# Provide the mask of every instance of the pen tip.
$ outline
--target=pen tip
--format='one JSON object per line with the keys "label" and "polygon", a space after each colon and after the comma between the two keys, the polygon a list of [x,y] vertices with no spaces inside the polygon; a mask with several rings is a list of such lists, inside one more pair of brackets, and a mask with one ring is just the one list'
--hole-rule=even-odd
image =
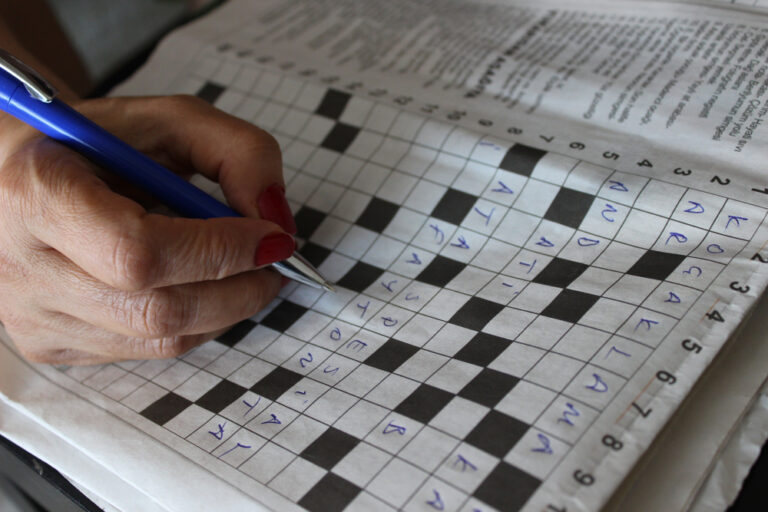
{"label": "pen tip", "polygon": [[327,291],[335,293],[335,289],[329,284],[327,283],[323,283],[323,288]]}

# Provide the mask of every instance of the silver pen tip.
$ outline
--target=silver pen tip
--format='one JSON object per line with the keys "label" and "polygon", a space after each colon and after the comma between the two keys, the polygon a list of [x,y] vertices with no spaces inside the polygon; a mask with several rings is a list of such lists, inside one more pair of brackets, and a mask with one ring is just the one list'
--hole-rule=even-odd
{"label": "silver pen tip", "polygon": [[322,286],[325,290],[331,292],[335,293],[335,289],[329,284],[327,283],[323,283]]}

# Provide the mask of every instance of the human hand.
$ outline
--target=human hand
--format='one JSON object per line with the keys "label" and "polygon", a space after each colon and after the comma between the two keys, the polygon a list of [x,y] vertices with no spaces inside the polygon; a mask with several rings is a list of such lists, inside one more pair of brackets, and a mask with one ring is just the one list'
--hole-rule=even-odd
{"label": "human hand", "polygon": [[175,218],[149,213],[135,200],[112,190],[119,185],[86,159],[9,116],[0,117],[0,319],[22,355],[31,361],[58,364],[94,364],[118,360],[176,357],[262,309],[280,290],[281,276],[264,266],[288,258],[294,250],[295,225],[284,196],[281,157],[278,145],[270,135],[193,97],[173,97],[88,100],[75,105],[84,115],[166,167],[181,174],[199,173],[219,182],[230,205],[245,217],[241,218],[191,219]]}

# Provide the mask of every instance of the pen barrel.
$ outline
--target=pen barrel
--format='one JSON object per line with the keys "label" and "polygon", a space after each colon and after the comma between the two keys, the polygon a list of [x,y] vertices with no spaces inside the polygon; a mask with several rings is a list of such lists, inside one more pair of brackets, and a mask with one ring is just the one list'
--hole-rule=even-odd
{"label": "pen barrel", "polygon": [[0,108],[31,125],[43,133],[89,158],[93,162],[118,175],[127,181],[150,193],[161,202],[183,216],[197,218],[228,217],[240,216],[237,212],[214,198],[122,141],[58,99],[46,104],[31,97],[23,87],[19,87]]}

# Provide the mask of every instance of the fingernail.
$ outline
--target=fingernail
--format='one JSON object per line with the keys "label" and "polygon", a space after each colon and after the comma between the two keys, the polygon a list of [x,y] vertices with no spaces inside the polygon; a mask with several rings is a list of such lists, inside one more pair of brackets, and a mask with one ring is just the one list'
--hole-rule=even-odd
{"label": "fingernail", "polygon": [[280,185],[276,183],[267,188],[261,195],[258,200],[259,211],[262,218],[273,222],[281,226],[287,233],[296,234],[297,228],[291,211],[285,196],[285,189]]}
{"label": "fingernail", "polygon": [[266,236],[261,240],[257,249],[255,260],[256,266],[262,266],[285,260],[293,254],[295,247],[295,242],[292,236],[286,233],[274,233]]}

